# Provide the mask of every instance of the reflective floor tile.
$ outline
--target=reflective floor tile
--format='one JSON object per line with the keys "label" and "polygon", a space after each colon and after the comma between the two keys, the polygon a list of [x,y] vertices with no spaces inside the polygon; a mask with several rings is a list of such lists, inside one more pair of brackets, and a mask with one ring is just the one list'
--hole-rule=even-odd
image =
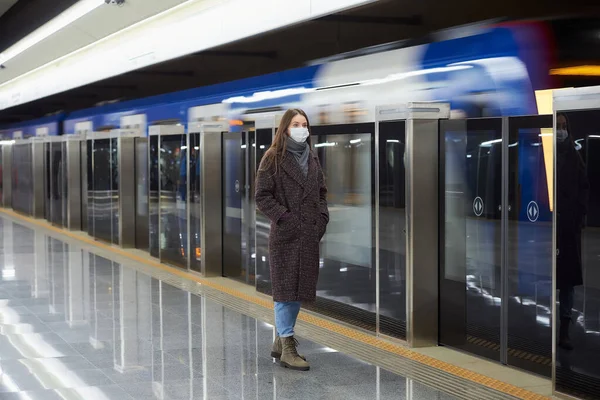
{"label": "reflective floor tile", "polygon": [[[392,374],[301,337],[299,351],[307,356],[311,365],[311,372],[301,372],[284,369],[270,357],[274,331],[272,325],[241,314],[216,302],[185,291],[120,264],[43,235],[18,224],[8,223],[0,216],[0,235],[11,233],[13,246],[6,247],[0,238],[0,252],[22,267],[11,277],[0,277],[0,399],[52,400],[57,399],[116,400],[145,399],[208,399],[212,400],[237,399],[331,399],[386,398],[403,399],[411,389],[415,399],[449,400],[437,391],[408,382],[405,378]],[[41,258],[45,258],[45,263],[36,263]]]}
{"label": "reflective floor tile", "polygon": [[115,385],[109,385],[105,386],[99,386],[75,388],[32,391],[26,391],[18,393],[0,393],[0,398],[4,400],[57,400],[74,399],[97,400],[134,400],[131,396],[119,386]]}

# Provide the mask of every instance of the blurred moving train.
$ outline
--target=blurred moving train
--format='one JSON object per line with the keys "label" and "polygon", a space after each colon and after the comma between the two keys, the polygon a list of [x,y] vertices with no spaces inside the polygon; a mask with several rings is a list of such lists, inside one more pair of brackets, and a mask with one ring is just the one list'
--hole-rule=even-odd
{"label": "blurred moving train", "polygon": [[[323,162],[334,212],[324,251],[324,278],[320,282],[320,295],[372,312],[375,300],[369,288],[374,287],[374,274],[363,273],[374,268],[372,252],[374,173],[374,158],[373,131],[367,126],[375,121],[375,106],[413,101],[444,101],[450,103],[454,118],[466,118],[534,115],[539,113],[538,91],[564,86],[553,79],[563,73],[554,57],[565,56],[559,61],[573,62],[573,52],[562,51],[573,44],[574,35],[591,35],[577,44],[598,39],[598,21],[585,19],[575,21],[532,21],[486,24],[448,30],[432,34],[428,43],[414,45],[411,41],[388,44],[332,57],[297,69],[141,99],[105,105],[4,127],[0,132],[2,139],[9,140],[40,136],[82,134],[119,129],[137,130],[150,138],[146,157],[136,160],[137,166],[149,165],[147,193],[149,197],[150,254],[158,255],[158,248],[171,251],[170,262],[185,264],[187,240],[195,242],[190,247],[191,258],[199,259],[201,253],[197,228],[198,218],[191,214],[192,221],[186,221],[186,204],[198,203],[199,143],[190,126],[201,121],[229,121],[231,136],[223,136],[223,202],[225,233],[243,229],[242,239],[224,238],[224,246],[229,246],[244,258],[241,275],[247,280],[269,280],[264,241],[266,222],[253,214],[252,195],[253,170],[270,144],[270,137],[262,137],[258,129],[251,126],[251,122],[296,106],[307,110],[313,126],[329,127],[314,144],[327,162]],[[404,260],[404,249],[399,241],[382,239],[381,248],[389,253],[389,267],[381,288],[389,294],[382,297],[380,307],[390,318],[403,320]],[[392,197],[380,206],[389,208],[393,220],[404,206],[403,173],[404,142],[392,138],[384,158],[390,179],[382,187]],[[88,188],[91,207],[114,218],[95,187],[110,193],[118,187],[117,169],[110,168],[99,172]],[[159,141],[152,138],[151,129],[168,125],[178,133]],[[116,148],[108,142],[102,149],[107,164],[116,164]],[[477,176],[470,183],[484,181],[481,162],[469,171]],[[520,171],[537,170],[542,151],[536,147],[535,168],[520,164]],[[402,229],[390,226],[389,239],[402,234]],[[336,277],[343,272],[352,280],[346,286]],[[586,57],[595,57],[597,44],[586,52]],[[88,161],[88,176],[94,175],[96,167]],[[21,162],[13,171],[13,181],[20,175]],[[89,161],[100,153],[87,148]],[[163,205],[157,206],[155,198],[166,194]],[[540,204],[540,214],[548,215],[547,204]],[[501,203],[498,191],[491,203]],[[483,161],[495,166],[500,159]],[[250,264],[256,262],[256,278]],[[52,171],[61,169],[59,161]],[[355,287],[353,294],[343,291]]]}
{"label": "blurred moving train", "polygon": [[[53,134],[74,133],[83,121],[87,129],[97,130],[102,127],[120,127],[124,116],[143,115],[148,124],[166,120],[183,124],[199,119],[188,112],[193,107],[220,104],[219,111],[231,119],[243,115],[284,109],[292,105],[300,105],[309,111],[314,124],[333,124],[372,121],[375,105],[400,103],[404,101],[434,100],[449,101],[456,115],[470,117],[531,114],[537,113],[535,91],[562,86],[549,73],[554,66],[570,60],[575,47],[583,44],[572,41],[585,34],[598,40],[600,28],[598,20],[532,21],[488,24],[452,29],[431,34],[429,43],[412,46],[410,41],[387,44],[331,57],[302,68],[131,101],[119,102],[35,121],[25,122],[5,127],[0,130],[4,138],[12,138],[13,131],[22,131],[24,138],[35,135],[35,127],[54,121],[59,125]],[[588,61],[595,56],[597,46],[581,50],[580,58]]]}

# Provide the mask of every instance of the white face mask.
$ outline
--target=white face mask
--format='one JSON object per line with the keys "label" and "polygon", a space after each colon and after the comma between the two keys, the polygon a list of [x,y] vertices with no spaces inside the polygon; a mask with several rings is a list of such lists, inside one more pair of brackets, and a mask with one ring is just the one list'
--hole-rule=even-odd
{"label": "white face mask", "polygon": [[568,131],[563,129],[557,129],[556,134],[557,140],[561,142],[565,140],[568,136]]}
{"label": "white face mask", "polygon": [[309,136],[309,132],[307,128],[303,127],[294,127],[290,128],[290,137],[295,141],[299,143],[304,143]]}

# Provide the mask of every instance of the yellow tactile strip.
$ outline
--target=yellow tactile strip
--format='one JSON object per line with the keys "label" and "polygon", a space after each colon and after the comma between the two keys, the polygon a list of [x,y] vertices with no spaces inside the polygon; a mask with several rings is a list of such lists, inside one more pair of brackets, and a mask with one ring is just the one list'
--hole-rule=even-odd
{"label": "yellow tactile strip", "polygon": [[[511,356],[525,360],[535,363],[540,364],[547,366],[551,366],[552,362],[551,358],[540,355],[538,355],[525,351],[512,348],[509,348],[508,353]],[[467,341],[472,344],[481,347],[491,349],[495,351],[500,351],[500,346],[498,343],[494,343],[484,339],[471,336],[467,336]]]}
{"label": "yellow tactile strip", "polygon": [[[540,400],[551,399],[551,397],[544,396],[492,378],[413,351],[394,343],[388,342],[378,337],[361,332],[310,314],[302,312],[299,316],[300,320],[359,342],[419,363],[460,378],[519,399],[530,400]],[[97,241],[86,235],[78,234],[52,225],[42,220],[38,220],[19,214],[7,209],[0,209],[0,211],[10,217],[30,223],[93,246],[115,253],[142,264],[148,265],[197,283],[242,300],[269,309],[273,309],[272,301],[254,295],[250,295],[217,283],[208,278],[204,278],[194,274],[157,262],[152,259],[141,257],[121,248]]]}

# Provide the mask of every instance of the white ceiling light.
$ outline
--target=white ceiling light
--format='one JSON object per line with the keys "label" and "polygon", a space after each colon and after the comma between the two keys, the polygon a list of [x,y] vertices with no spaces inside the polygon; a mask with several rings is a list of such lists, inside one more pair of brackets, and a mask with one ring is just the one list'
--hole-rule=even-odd
{"label": "white ceiling light", "polygon": [[5,63],[45,39],[92,11],[104,3],[104,0],[80,0],[74,5],[66,10],[55,18],[28,35],[0,54],[0,65]]}

